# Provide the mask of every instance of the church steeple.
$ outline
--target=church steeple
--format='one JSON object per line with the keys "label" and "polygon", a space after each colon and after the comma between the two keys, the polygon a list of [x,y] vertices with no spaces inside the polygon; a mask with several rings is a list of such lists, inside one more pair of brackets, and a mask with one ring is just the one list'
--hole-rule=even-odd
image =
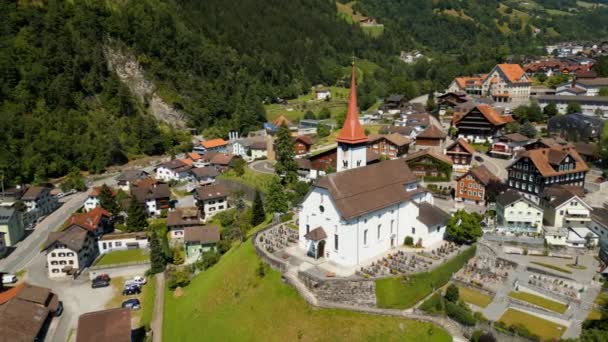
{"label": "church steeple", "polygon": [[337,159],[337,170],[338,172],[353,168],[365,166],[367,157],[367,146],[368,139],[360,123],[357,102],[357,96],[354,61],[352,65],[351,84],[347,111],[344,124],[336,139],[338,144]]}

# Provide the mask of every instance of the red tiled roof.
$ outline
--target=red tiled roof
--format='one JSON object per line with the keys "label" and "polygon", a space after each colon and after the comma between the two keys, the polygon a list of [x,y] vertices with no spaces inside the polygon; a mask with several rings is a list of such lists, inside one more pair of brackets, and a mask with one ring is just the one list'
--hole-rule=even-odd
{"label": "red tiled roof", "polygon": [[109,218],[113,215],[108,211],[101,207],[97,207],[92,210],[86,213],[78,214],[74,214],[69,218],[68,222],[68,226],[75,224],[90,231],[95,231],[99,225],[103,216]]}
{"label": "red tiled roof", "polygon": [[202,158],[202,157],[199,153],[195,152],[188,152],[190,153],[186,153],[187,158],[192,159],[190,160],[196,161]]}
{"label": "red tiled roof", "polygon": [[207,140],[202,142],[201,141],[201,145],[206,148],[213,148],[227,145],[229,143],[224,140],[225,139],[218,138],[216,139]]}
{"label": "red tiled roof", "polygon": [[491,106],[487,104],[477,104],[475,107],[471,108],[468,112],[463,115],[454,115],[453,120],[454,125],[459,123],[459,122],[476,108],[480,111],[485,118],[491,123],[496,126],[500,126],[513,121],[512,116],[502,116]]}
{"label": "red tiled roof", "polygon": [[309,146],[313,145],[313,142],[310,137],[305,135],[302,135],[295,138],[296,141],[299,141],[306,145],[310,145]]}
{"label": "red tiled roof", "polygon": [[525,72],[522,67],[518,64],[498,64],[497,68],[498,67],[509,80],[510,82],[514,83],[518,83],[522,82],[521,79],[525,74]]}
{"label": "red tiled roof", "polygon": [[351,76],[351,83],[349,99],[346,117],[343,127],[340,131],[336,139],[337,142],[349,144],[355,144],[364,143],[368,141],[367,137],[360,123],[357,105],[356,85],[355,76],[355,68],[353,62]]}
{"label": "red tiled roof", "polygon": [[430,127],[429,127],[417,135],[416,138],[433,139],[443,139],[448,135],[440,129],[434,125],[431,124]]}
{"label": "red tiled roof", "polygon": [[480,183],[486,187],[492,181],[497,182],[501,181],[484,166],[486,165],[480,165],[471,169],[466,173],[458,178],[457,181],[465,177],[470,174]]}
{"label": "red tiled roof", "polygon": [[1,292],[0,293],[0,305],[1,305],[7,302],[11,299],[17,296],[18,293],[24,288],[25,284],[26,283],[21,283],[5,291]]}
{"label": "red tiled roof", "polygon": [[445,149],[449,152],[454,146],[459,145],[467,152],[471,154],[475,154],[476,151],[475,150],[467,141],[467,140],[463,138],[459,138],[459,139],[455,141],[449,146]]}
{"label": "red tiled roof", "polygon": [[[526,157],[530,159],[542,176],[546,177],[579,172],[588,171],[589,169],[587,165],[583,160],[579,154],[574,148],[568,147],[561,148],[557,147],[551,148],[543,148],[522,152],[517,160],[512,164],[515,164],[521,158]],[[568,155],[575,160],[575,168],[571,170],[556,171],[551,165],[557,165]]]}

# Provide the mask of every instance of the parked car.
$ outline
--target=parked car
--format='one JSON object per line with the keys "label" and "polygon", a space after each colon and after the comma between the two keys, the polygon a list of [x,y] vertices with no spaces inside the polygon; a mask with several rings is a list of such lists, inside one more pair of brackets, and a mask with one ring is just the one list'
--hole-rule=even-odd
{"label": "parked car", "polygon": [[479,162],[484,162],[483,158],[480,156],[476,155],[475,157],[474,155],[474,159]]}
{"label": "parked car", "polygon": [[102,279],[107,281],[110,282],[111,280],[110,276],[107,274],[100,274],[96,276],[95,279]]}
{"label": "parked car", "polygon": [[131,299],[124,301],[122,304],[122,308],[128,308],[132,310],[138,310],[141,308],[140,303],[141,302],[137,299]]}
{"label": "parked car", "polygon": [[124,288],[122,294],[126,296],[127,295],[133,295],[141,293],[141,289],[137,286],[129,286]]}
{"label": "parked car", "polygon": [[126,284],[133,284],[141,286],[146,284],[147,281],[145,277],[144,277],[137,276],[132,279],[127,281]]}
{"label": "parked car", "polygon": [[2,283],[5,284],[12,284],[17,282],[17,278],[16,275],[12,274],[4,274],[2,277]]}
{"label": "parked car", "polygon": [[54,315],[55,316],[60,316],[62,313],[64,308],[63,305],[62,301],[59,301],[58,308],[55,310]]}
{"label": "parked car", "polygon": [[93,288],[97,288],[106,287],[110,285],[110,281],[105,279],[100,278],[97,278],[93,279],[91,287]]}

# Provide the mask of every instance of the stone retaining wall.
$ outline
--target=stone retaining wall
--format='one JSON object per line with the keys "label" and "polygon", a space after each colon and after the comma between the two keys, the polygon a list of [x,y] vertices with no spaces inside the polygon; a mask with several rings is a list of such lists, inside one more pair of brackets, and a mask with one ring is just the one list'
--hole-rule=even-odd
{"label": "stone retaining wall", "polygon": [[325,301],[350,305],[364,306],[371,307],[376,307],[375,281],[366,279],[330,279],[318,277],[305,271],[298,271],[298,277],[307,288],[321,301]]}
{"label": "stone retaining wall", "polygon": [[279,258],[267,252],[260,247],[258,243],[259,235],[264,231],[272,229],[276,227],[276,225],[273,225],[266,228],[255,233],[253,237],[253,243],[257,254],[262,260],[268,264],[274,269],[282,273],[287,272],[287,263]]}

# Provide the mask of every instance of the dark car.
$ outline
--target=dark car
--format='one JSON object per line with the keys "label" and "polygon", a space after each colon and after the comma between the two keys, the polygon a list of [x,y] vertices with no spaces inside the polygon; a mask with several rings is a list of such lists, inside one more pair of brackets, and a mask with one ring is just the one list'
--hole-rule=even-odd
{"label": "dark car", "polygon": [[53,312],[54,316],[61,316],[62,313],[64,308],[63,305],[62,301],[59,301],[58,306],[54,313]]}
{"label": "dark car", "polygon": [[111,280],[110,276],[107,274],[100,274],[95,277],[95,279],[100,279],[110,282]]}
{"label": "dark car", "polygon": [[141,302],[137,299],[131,299],[124,301],[122,304],[122,308],[128,308],[132,310],[137,310],[141,308],[140,303]]}
{"label": "dark car", "polygon": [[92,288],[97,288],[106,287],[110,285],[110,283],[108,280],[96,278],[92,281],[91,287],[92,285]]}
{"label": "dark car", "polygon": [[477,155],[473,157],[475,158],[474,159],[479,162],[484,162],[484,160],[481,156]]}
{"label": "dark car", "polygon": [[141,293],[141,291],[139,287],[135,286],[133,287],[125,287],[123,290],[123,295],[132,295]]}

